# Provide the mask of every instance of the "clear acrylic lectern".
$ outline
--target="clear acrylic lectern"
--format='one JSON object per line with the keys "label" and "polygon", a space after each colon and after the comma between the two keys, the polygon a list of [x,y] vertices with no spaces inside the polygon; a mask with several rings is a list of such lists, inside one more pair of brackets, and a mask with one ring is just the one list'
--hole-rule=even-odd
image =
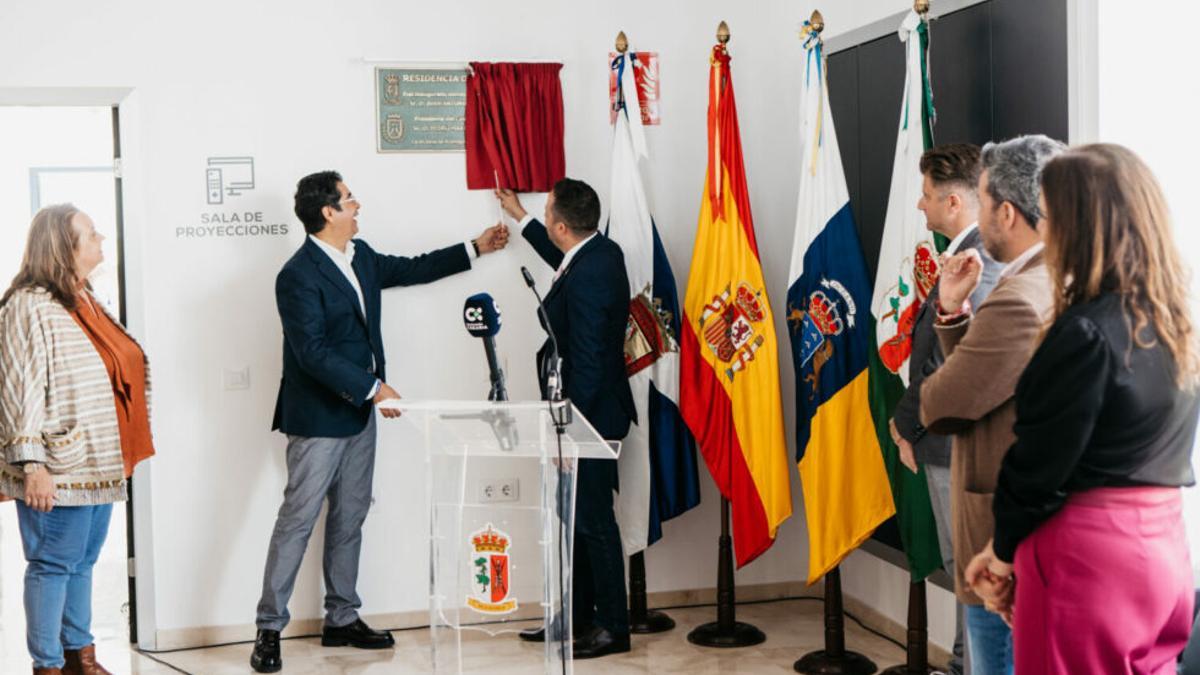
{"label": "clear acrylic lectern", "polygon": [[[432,657],[435,673],[494,672],[499,665],[524,672],[571,673],[571,566],[575,479],[579,459],[616,460],[620,443],[607,443],[569,403],[448,401],[397,401],[388,406],[401,409],[401,418],[425,445],[425,465],[430,511],[430,616]],[[541,619],[549,637],[540,651],[518,641],[516,633],[532,619]]]}

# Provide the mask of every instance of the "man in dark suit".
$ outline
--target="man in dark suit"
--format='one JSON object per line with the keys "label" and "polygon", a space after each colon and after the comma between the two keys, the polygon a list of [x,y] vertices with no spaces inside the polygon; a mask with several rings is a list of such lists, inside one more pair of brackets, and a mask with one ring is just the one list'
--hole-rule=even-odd
{"label": "man in dark suit", "polygon": [[[913,329],[912,350],[909,363],[909,386],[895,410],[891,426],[892,437],[899,449],[902,463],[915,473],[920,465],[924,467],[937,528],[940,549],[945,569],[953,578],[954,569],[950,507],[950,481],[951,437],[930,433],[920,424],[920,389],[923,381],[940,367],[944,359],[934,328],[939,288],[937,284],[920,310]],[[947,258],[958,252],[976,249],[980,254],[983,266],[980,283],[971,296],[971,305],[978,307],[996,284],[1001,265],[987,255],[977,224],[980,205],[977,188],[981,168],[979,147],[968,144],[947,144],[926,150],[919,163],[923,178],[922,196],[916,207],[925,213],[928,228],[951,240],[944,254]],[[963,673],[962,606],[957,611],[956,632],[949,672],[954,675]]]}
{"label": "man in dark suit", "polygon": [[[547,264],[556,269],[553,284],[544,299],[546,313],[557,340],[562,360],[563,392],[605,440],[623,440],[637,415],[624,366],[624,337],[628,320],[629,290],[623,255],[618,244],[599,234],[600,202],[594,190],[583,182],[565,178],[556,183],[545,205],[545,226],[526,213],[515,194],[506,190],[496,192],[506,212],[521,223],[522,234]],[[617,487],[617,467],[614,461],[581,459],[576,480],[573,579],[574,658],[591,658],[630,650],[629,628],[624,577],[624,557],[613,506],[613,493]],[[538,352],[539,379],[546,396],[545,364],[553,351],[549,339]],[[522,638],[537,641],[545,638],[542,630],[522,632]]]}
{"label": "man in dark suit", "polygon": [[[430,282],[471,268],[472,258],[504,247],[508,231],[502,224],[487,229],[479,238],[411,258],[379,254],[363,241],[355,238],[360,204],[335,171],[326,171],[303,177],[296,186],[295,211],[309,236],[276,277],[276,299],[284,333],[282,377],[272,427],[288,435],[287,457],[288,483],[271,538],[256,622],[258,633],[250,664],[257,672],[277,672],[282,666],[278,635],[290,619],[287,606],[311,531],[327,498],[329,504],[324,540],[325,618],[321,645],[378,649],[395,645],[390,633],[372,630],[357,615],[361,602],[356,591],[362,525],[370,505],[375,451],[374,403],[401,398],[387,382],[380,324],[381,289]],[[398,411],[384,409],[384,417],[395,417]]]}

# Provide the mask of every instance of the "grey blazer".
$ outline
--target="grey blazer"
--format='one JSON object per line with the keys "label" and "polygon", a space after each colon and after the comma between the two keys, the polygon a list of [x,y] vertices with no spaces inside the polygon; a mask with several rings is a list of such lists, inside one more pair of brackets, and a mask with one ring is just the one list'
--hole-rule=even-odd
{"label": "grey blazer", "polygon": [[[915,458],[918,463],[950,467],[951,437],[929,433],[920,422],[920,389],[922,382],[944,362],[944,356],[934,329],[934,321],[937,313],[938,289],[936,285],[919,312],[913,330],[912,351],[909,363],[909,386],[896,408],[893,417],[899,434],[913,445]],[[993,260],[984,249],[981,235],[977,227],[965,237],[958,247],[958,252],[974,249],[979,252],[984,264],[980,283],[969,299],[973,308],[979,308],[995,286],[1004,265]]]}

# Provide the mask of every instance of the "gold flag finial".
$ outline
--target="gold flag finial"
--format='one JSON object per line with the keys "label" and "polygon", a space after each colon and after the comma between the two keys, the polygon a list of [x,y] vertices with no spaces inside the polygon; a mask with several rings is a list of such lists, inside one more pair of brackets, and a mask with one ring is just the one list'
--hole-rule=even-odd
{"label": "gold flag finial", "polygon": [[617,52],[623,54],[627,52],[628,48],[628,42],[626,34],[621,30],[616,37],[615,46]]}
{"label": "gold flag finial", "polygon": [[913,7],[914,11],[920,15],[926,15],[930,10],[931,0],[914,0]]}
{"label": "gold flag finial", "polygon": [[821,33],[825,26],[823,17],[819,10],[814,10],[809,21],[811,30],[816,33]]}
{"label": "gold flag finial", "polygon": [[730,31],[727,23],[722,20],[718,26],[717,30],[716,39],[721,44],[727,44],[730,39]]}

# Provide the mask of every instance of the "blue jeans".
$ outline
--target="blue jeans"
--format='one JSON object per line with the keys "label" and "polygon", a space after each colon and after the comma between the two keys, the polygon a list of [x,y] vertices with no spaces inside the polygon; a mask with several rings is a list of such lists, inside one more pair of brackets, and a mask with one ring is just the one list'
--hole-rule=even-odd
{"label": "blue jeans", "polygon": [[35,511],[20,501],[16,503],[20,533],[27,565],[24,586],[24,601],[27,629],[27,645],[36,668],[63,667],[65,649],[77,650],[92,644],[94,639],[91,633],[92,570],[106,537],[113,505],[67,507],[57,506],[47,513]]}
{"label": "blue jeans", "polygon": [[1013,675],[1013,646],[1011,629],[1006,625],[999,615],[991,612],[981,605],[967,605],[966,610],[966,620],[968,636],[968,647],[971,663],[971,670],[974,675]]}

